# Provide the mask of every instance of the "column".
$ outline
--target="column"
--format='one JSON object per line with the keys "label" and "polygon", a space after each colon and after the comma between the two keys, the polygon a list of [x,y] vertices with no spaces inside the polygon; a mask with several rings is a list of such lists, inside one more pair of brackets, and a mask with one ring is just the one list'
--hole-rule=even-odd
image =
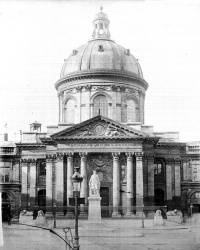
{"label": "column", "polygon": [[83,178],[82,182],[81,183],[80,197],[83,198],[84,196],[85,200],[85,206],[84,204],[80,205],[80,216],[83,217],[87,217],[87,212],[85,210],[87,209],[85,208],[87,204],[88,189],[87,176],[87,172],[86,157],[87,153],[80,153],[81,160],[81,164],[80,173]]}
{"label": "column", "polygon": [[148,206],[154,206],[154,156],[153,154],[149,154],[147,155],[148,163]]}
{"label": "column", "polygon": [[119,157],[120,153],[114,153],[112,154],[113,156],[113,211],[112,216],[113,218],[120,217],[122,217],[121,216],[118,210],[119,202],[119,190],[120,184],[119,179]]}
{"label": "column", "polygon": [[137,152],[135,153],[136,161],[136,215],[139,216],[144,216],[143,209],[144,202],[143,199],[143,171],[142,152]]}
{"label": "column", "polygon": [[21,209],[24,210],[24,209],[27,210],[28,206],[28,170],[27,161],[26,159],[22,159],[21,162],[21,185],[22,183],[21,190]]}
{"label": "column", "polygon": [[53,156],[49,155],[46,155],[46,215],[52,215],[53,196]]}
{"label": "column", "polygon": [[58,153],[57,156],[57,160],[55,168],[55,201],[57,209],[56,210],[58,215],[63,215],[63,210],[64,192],[64,174],[63,157],[64,155],[62,153]]}
{"label": "column", "polygon": [[181,209],[181,182],[180,177],[181,179],[180,170],[180,160],[176,160],[178,161],[175,161],[175,208],[177,209]]}
{"label": "column", "polygon": [[74,172],[73,165],[73,153],[68,153],[67,156],[67,206],[68,204],[67,215],[65,215],[69,218],[73,218],[74,216],[74,210],[71,206],[70,208],[69,202],[69,198],[73,198],[73,182],[72,184],[71,178],[73,175],[73,170]]}
{"label": "column", "polygon": [[171,210],[172,208],[172,163],[169,158],[169,161],[167,158],[166,163],[166,181],[167,197],[167,202],[168,210]]}
{"label": "column", "polygon": [[126,217],[132,217],[134,216],[133,211],[133,160],[132,153],[126,153],[127,159],[127,208]]}
{"label": "column", "polygon": [[32,159],[30,165],[30,196],[29,200],[30,204],[30,209],[33,210],[33,206],[35,205],[36,193],[36,160],[34,159]]}

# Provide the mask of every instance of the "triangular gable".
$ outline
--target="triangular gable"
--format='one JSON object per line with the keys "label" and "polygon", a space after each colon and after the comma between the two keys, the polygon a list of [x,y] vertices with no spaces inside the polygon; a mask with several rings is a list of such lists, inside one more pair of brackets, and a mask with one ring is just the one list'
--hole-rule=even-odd
{"label": "triangular gable", "polygon": [[81,139],[92,138],[135,138],[140,139],[149,137],[148,136],[148,135],[130,127],[126,125],[122,125],[122,124],[105,117],[99,115],[95,117],[78,124],[54,134],[50,136],[54,140],[76,138],[78,139],[83,138]]}

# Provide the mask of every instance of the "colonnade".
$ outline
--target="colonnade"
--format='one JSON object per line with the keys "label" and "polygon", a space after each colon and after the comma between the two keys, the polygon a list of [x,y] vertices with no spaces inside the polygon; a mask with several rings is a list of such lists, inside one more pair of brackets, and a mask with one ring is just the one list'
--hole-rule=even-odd
{"label": "colonnade", "polygon": [[[136,172],[136,215],[141,215],[141,208],[144,202],[143,179],[143,156],[142,152],[138,152],[132,153],[130,152],[125,154],[127,163],[127,171],[126,175],[127,179],[126,194],[126,201],[127,209],[126,216],[129,217],[133,216],[133,201],[134,193],[133,195],[134,183],[134,165],[133,161],[135,160]],[[47,156],[46,165],[46,201],[47,207],[51,207],[55,201],[57,206],[63,206],[64,198],[64,189],[63,162],[64,153],[58,153],[57,157]],[[120,199],[120,152],[112,153],[113,161],[113,192],[112,196],[113,210],[112,217],[122,217],[119,211]],[[79,153],[80,157],[80,173],[83,178],[81,185],[80,196],[85,198],[85,204],[87,204],[88,193],[87,166],[87,152]],[[73,162],[73,153],[66,153],[65,155],[67,159],[67,191],[65,195],[67,196],[67,205],[69,205],[69,198],[73,197],[73,184],[70,179],[73,174],[74,169]],[[154,195],[154,173],[153,164],[151,164],[149,169],[149,173],[150,177],[149,182],[149,196],[152,202]],[[84,216],[87,215],[85,209],[85,205],[81,205],[80,211],[80,215]],[[53,186],[55,186],[55,194],[53,191]],[[53,179],[53,172],[56,175]],[[153,162],[152,159],[151,157],[151,163]],[[70,216],[70,210],[68,213]]]}

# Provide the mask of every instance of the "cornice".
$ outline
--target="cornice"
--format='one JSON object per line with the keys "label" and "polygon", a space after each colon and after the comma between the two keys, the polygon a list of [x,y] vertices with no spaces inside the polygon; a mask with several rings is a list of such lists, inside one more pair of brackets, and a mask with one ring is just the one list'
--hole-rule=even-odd
{"label": "cornice", "polygon": [[16,144],[17,148],[21,148],[19,149],[24,148],[45,148],[45,145],[41,143],[18,143]]}
{"label": "cornice", "polygon": [[172,142],[158,142],[156,145],[156,147],[163,147],[168,148],[173,147],[171,148],[175,147],[180,148],[184,148],[186,145],[186,143]]}
{"label": "cornice", "polygon": [[108,69],[102,70],[95,70],[97,69],[94,70],[77,71],[72,73],[71,73],[64,77],[58,80],[55,84],[55,87],[57,91],[59,87],[59,86],[65,83],[76,81],[82,81],[88,79],[95,79],[99,78],[108,79],[112,79],[116,80],[118,79],[122,79],[126,81],[133,82],[133,81],[138,83],[142,85],[146,91],[149,85],[143,78],[141,78],[134,74],[126,71],[112,70],[106,70]]}

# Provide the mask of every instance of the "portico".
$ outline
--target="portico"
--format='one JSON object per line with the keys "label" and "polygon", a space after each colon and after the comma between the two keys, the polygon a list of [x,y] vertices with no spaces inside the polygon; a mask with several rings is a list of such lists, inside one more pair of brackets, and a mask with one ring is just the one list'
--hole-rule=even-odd
{"label": "portico", "polygon": [[[71,178],[75,166],[80,166],[80,172],[83,178],[81,185],[81,197],[85,197],[85,205],[81,205],[80,216],[87,217],[87,199],[89,195],[89,188],[88,181],[93,171],[96,170],[101,182],[101,187],[109,187],[109,206],[112,207],[110,215],[114,218],[124,215],[127,217],[141,216],[140,210],[144,203],[143,162],[143,145],[146,139],[145,134],[134,129],[128,128],[102,116],[98,116],[80,124],[74,129],[66,129],[51,136],[51,141],[48,141],[48,144],[54,144],[55,154],[49,156],[47,147],[47,159],[52,158],[55,163],[54,169],[47,166],[47,176],[51,176],[54,171],[56,178],[47,178],[47,187],[51,185],[49,189],[54,196],[47,192],[47,197],[48,204],[55,202],[59,206],[64,206],[64,200],[67,200],[67,205],[69,205],[68,200],[73,197]],[[80,132],[84,130],[86,127],[90,127],[90,130],[93,131],[93,135],[79,136]],[[106,127],[112,127],[112,129],[116,134],[112,136],[106,134]],[[124,190],[126,196],[125,201],[121,198],[120,190]],[[70,216],[71,211],[69,206],[66,216]],[[49,183],[51,179],[55,179],[55,185]],[[136,206],[136,215],[134,215],[133,206]],[[100,130],[95,130],[97,126],[103,128]],[[101,131],[101,136],[98,135],[99,131]],[[52,150],[52,146],[48,148]],[[65,164],[67,170],[65,172]],[[66,182],[66,187],[63,186]]]}

